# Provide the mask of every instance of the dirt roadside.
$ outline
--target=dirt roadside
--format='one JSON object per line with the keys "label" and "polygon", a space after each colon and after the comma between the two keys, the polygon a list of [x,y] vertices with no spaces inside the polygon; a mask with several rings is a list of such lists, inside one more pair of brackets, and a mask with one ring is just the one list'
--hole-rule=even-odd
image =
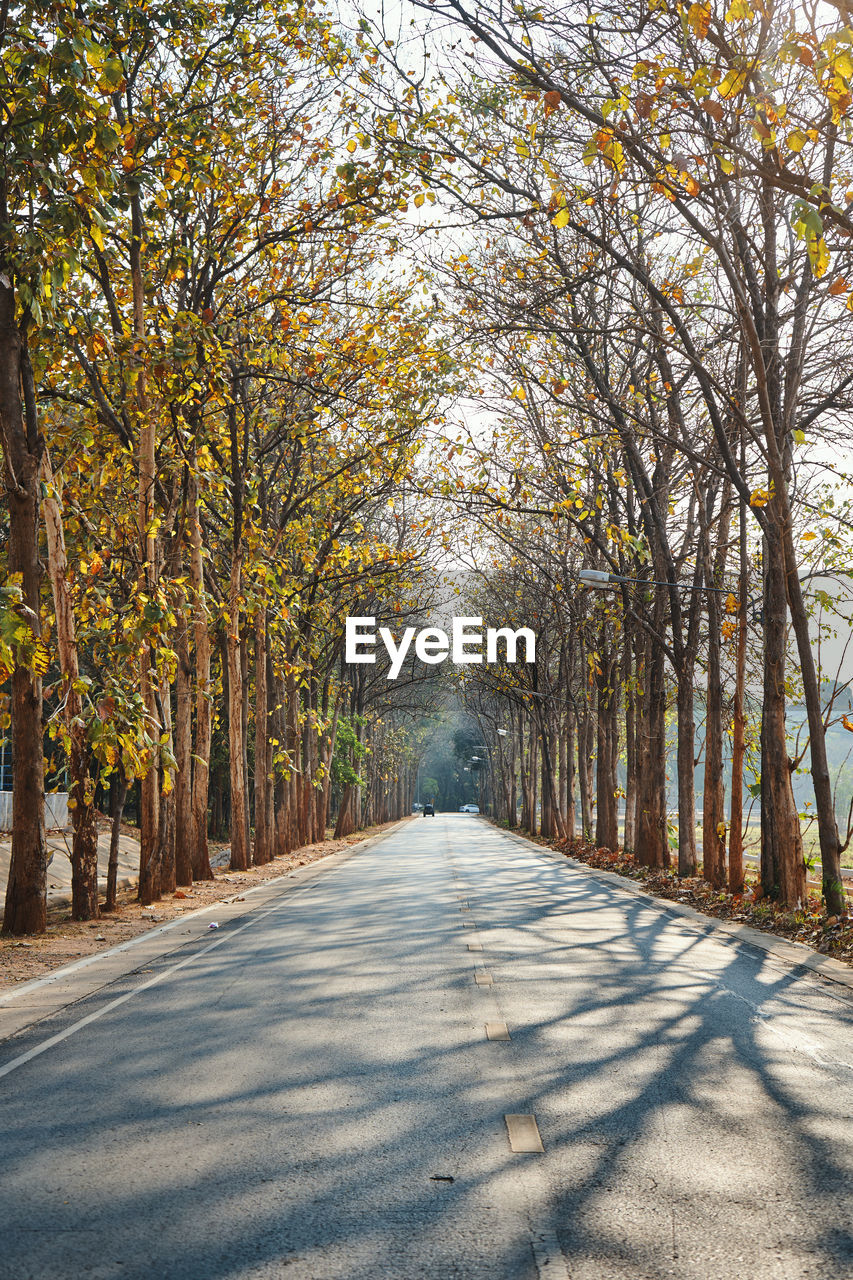
{"label": "dirt roadside", "polygon": [[47,933],[20,938],[0,936],[0,992],[19,983],[40,977],[71,962],[119,944],[188,912],[212,905],[239,892],[335,853],[341,852],[380,834],[396,824],[391,823],[362,830],[340,840],[328,839],[244,872],[216,869],[214,881],[198,881],[190,888],[180,889],[150,907],[142,907],[136,900],[136,888],[119,890],[117,910],[91,922],[73,922],[70,917],[70,907],[64,903],[49,907]]}
{"label": "dirt roadside", "polygon": [[817,953],[853,966],[853,913],[848,909],[839,916],[827,916],[819,894],[813,891],[799,910],[784,909],[761,897],[757,888],[755,873],[749,874],[746,892],[738,896],[711,886],[699,877],[679,878],[673,870],[660,870],[638,865],[630,854],[615,852],[578,840],[566,844],[534,838],[536,842],[595,868],[611,872],[640,883],[651,896],[680,903],[715,919],[742,924],[809,947]]}

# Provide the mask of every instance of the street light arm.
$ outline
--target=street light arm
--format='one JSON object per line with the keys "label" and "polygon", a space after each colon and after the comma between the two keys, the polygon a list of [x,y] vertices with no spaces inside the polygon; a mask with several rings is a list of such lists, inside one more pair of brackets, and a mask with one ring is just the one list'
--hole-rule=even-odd
{"label": "street light arm", "polygon": [[674,587],[696,591],[711,591],[730,595],[730,588],[720,588],[659,580],[639,579],[616,574],[606,571],[590,569],[579,570],[578,578],[581,585],[593,588],[601,589],[613,585],[625,583],[636,583],[642,585],[658,585],[670,588]]}

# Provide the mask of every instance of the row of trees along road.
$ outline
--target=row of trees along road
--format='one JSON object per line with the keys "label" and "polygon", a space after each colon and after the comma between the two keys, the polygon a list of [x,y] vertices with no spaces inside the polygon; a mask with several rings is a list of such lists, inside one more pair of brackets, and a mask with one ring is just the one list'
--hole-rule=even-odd
{"label": "row of trees along road", "polygon": [[[744,750],[743,703],[749,545],[760,547],[762,705],[760,757],[763,886],[789,906],[805,897],[805,869],[785,720],[792,669],[786,641],[791,625],[805,708],[826,903],[841,910],[840,845],[825,745],[825,713],[809,628],[804,553],[821,530],[822,569],[836,566],[850,525],[810,491],[816,468],[846,436],[851,395],[853,47],[849,12],[748,2],[516,6],[424,0],[425,52],[439,50],[436,94],[399,108],[397,134],[418,150],[422,175],[470,226],[454,261],[444,262],[466,335],[473,327],[484,360],[484,388],[500,398],[503,422],[494,440],[472,433],[482,467],[473,484],[498,536],[520,511],[529,518],[514,530],[516,550],[543,536],[536,520],[564,521],[571,532],[546,546],[552,568],[539,617],[560,618],[556,592],[567,585],[566,569],[588,565],[672,584],[645,591],[623,586],[619,630],[593,612],[585,625],[599,635],[583,642],[570,614],[560,621],[551,679],[567,680],[573,634],[576,664],[585,651],[596,692],[600,838],[613,843],[616,676],[630,689],[626,751],[637,752],[635,849],[640,860],[658,864],[667,858],[663,801],[664,688],[667,671],[675,682],[678,708],[679,871],[694,870],[694,672],[701,653],[709,687],[703,848],[707,875],[720,879],[725,828],[721,778],[721,632],[741,628],[735,720],[736,792]],[[399,52],[374,41],[391,89],[404,71]],[[740,620],[723,618],[727,582]],[[740,879],[736,800],[733,881]],[[706,588],[687,598],[677,583]]]}
{"label": "row of trees along road", "polygon": [[[483,612],[542,628],[534,685],[511,696],[527,820],[536,822],[536,770],[544,780],[545,820],[559,833],[569,829],[574,757],[585,826],[595,808],[602,843],[615,844],[616,759],[628,756],[628,835],[641,861],[665,863],[665,689],[674,684],[678,729],[679,871],[693,872],[696,670],[705,691],[704,873],[723,878],[722,731],[734,722],[730,878],[739,883],[740,781],[749,740],[745,691],[759,681],[762,880],[766,892],[795,905],[806,887],[785,709],[798,681],[805,705],[826,904],[841,909],[840,839],[825,748],[826,707],[809,631],[807,574],[847,567],[848,511],[820,475],[839,455],[850,399],[852,35],[847,12],[678,2],[529,10],[445,0],[414,5],[422,55],[363,20],[349,38],[309,4],[289,13],[263,1],[77,10],[32,0],[3,17],[2,171],[0,178],[0,431],[9,515],[0,616],[0,675],[9,676],[15,795],[6,931],[40,930],[45,923],[44,732],[47,724],[72,789],[74,914],[96,914],[94,791],[108,777],[118,800],[139,785],[142,900],[208,871],[210,763],[225,748],[232,865],[242,867],[322,834],[333,792],[340,799],[339,828],[406,808],[430,685],[413,671],[393,688],[382,670],[341,666],[343,615],[359,612],[396,625],[426,615],[441,545],[436,501],[479,522],[489,554]],[[451,444],[442,423],[463,383],[480,393],[465,443]],[[608,603],[580,598],[571,586],[584,566],[628,577]],[[446,455],[417,460],[435,424]],[[435,239],[424,215],[439,211]]]}
{"label": "row of trees along road", "polygon": [[[3,12],[2,172],[0,179],[0,413],[8,526],[0,618],[0,681],[10,679],[14,785],[12,858],[3,929],[16,934],[45,928],[44,743],[47,729],[71,791],[73,915],[80,920],[98,915],[96,789],[110,780],[115,802],[114,852],[127,789],[140,788],[141,901],[211,874],[208,850],[211,752],[219,740],[225,750],[232,867],[240,868],[324,836],[333,787],[340,802],[338,833],[407,811],[414,782],[411,691],[342,668],[343,615],[372,612],[379,624],[428,604],[436,531],[400,503],[419,449],[419,434],[446,394],[451,365],[403,274],[387,271],[408,172],[377,147],[357,160],[346,143],[363,110],[346,86],[357,75],[347,44],[311,4],[289,12],[267,3],[71,7],[34,1]],[[115,902],[114,867],[106,901]]]}

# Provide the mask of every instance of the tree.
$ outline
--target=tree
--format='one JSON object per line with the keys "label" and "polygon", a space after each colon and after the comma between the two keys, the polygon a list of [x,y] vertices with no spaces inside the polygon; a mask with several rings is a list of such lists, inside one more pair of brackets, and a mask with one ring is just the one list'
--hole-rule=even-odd
{"label": "tree", "polygon": [[13,810],[12,855],[3,926],[8,933],[43,931],[46,918],[46,852],[44,834],[42,683],[47,658],[41,640],[38,479],[42,448],[30,351],[33,339],[76,270],[82,231],[99,218],[97,205],[110,184],[104,161],[117,142],[103,110],[107,83],[100,71],[103,52],[78,14],[53,3],[19,5],[11,22],[8,6],[2,10],[2,88],[0,194],[0,436],[9,513],[8,575],[20,595],[13,608],[18,618],[12,676]]}
{"label": "tree", "polygon": [[[846,400],[850,377],[831,337],[813,366],[816,337],[837,334],[838,306],[846,291],[848,217],[842,195],[848,180],[839,140],[850,112],[848,30],[813,24],[786,10],[731,7],[724,17],[699,6],[606,10],[589,17],[555,10],[506,16],[487,3],[468,8],[451,0],[423,7],[466,28],[476,39],[490,87],[469,72],[448,98],[407,119],[423,150],[422,172],[480,218],[507,217],[551,227],[603,257],[644,296],[646,314],[662,319],[671,349],[691,380],[733,490],[754,515],[764,538],[764,887],[792,906],[804,896],[804,870],[785,739],[785,632],[790,608],[808,705],[813,780],[819,813],[827,904],[836,909],[840,902],[837,835],[826,766],[820,701],[794,544],[791,490],[798,444]],[[715,378],[696,337],[711,323],[746,359],[747,400],[740,404]],[[684,282],[704,271],[712,278],[720,321],[709,311],[698,319],[685,295]],[[639,253],[624,242],[637,220],[646,239],[677,247],[681,269],[672,276],[673,252]],[[731,446],[731,423],[753,442],[743,474]],[[611,210],[617,236],[602,236],[597,223],[601,210]],[[754,483],[757,458],[766,472],[763,483]],[[476,175],[476,198],[466,176]],[[492,112],[480,108],[485,92]],[[516,145],[507,147],[507,125]]]}

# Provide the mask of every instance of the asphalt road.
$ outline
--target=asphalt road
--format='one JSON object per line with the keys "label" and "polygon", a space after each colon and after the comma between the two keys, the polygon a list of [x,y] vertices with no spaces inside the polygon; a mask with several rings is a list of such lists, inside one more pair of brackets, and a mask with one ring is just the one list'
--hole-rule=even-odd
{"label": "asphalt road", "polygon": [[[671,1276],[702,1280],[825,1280],[853,1276],[853,996],[792,966],[666,913],[661,907],[461,815],[418,819],[308,884],[284,887],[251,911],[0,1044],[0,1276],[5,1280],[450,1280],[642,1280]],[[518,1130],[544,1151],[512,1151],[506,1115],[535,1116]]]}

